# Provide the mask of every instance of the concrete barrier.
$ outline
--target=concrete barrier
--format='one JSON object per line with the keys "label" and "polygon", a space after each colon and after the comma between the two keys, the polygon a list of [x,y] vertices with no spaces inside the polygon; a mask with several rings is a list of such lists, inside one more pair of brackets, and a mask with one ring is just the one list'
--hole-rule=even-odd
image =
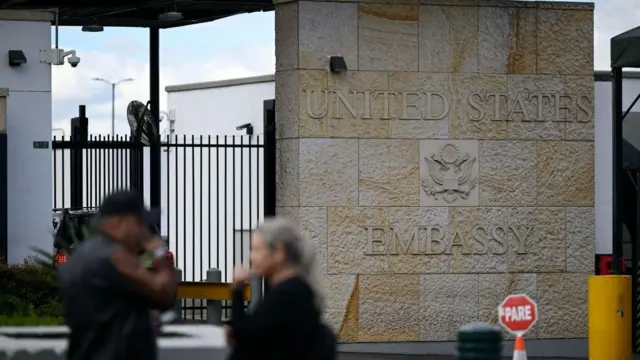
{"label": "concrete barrier", "polygon": [[[210,360],[226,360],[227,354],[226,338],[222,327],[209,325],[167,325],[162,328],[163,333],[158,340],[159,354],[159,360],[182,360],[186,359],[195,360],[205,359]],[[67,336],[69,331],[67,327],[1,327],[0,332],[0,360],[66,360]]]}

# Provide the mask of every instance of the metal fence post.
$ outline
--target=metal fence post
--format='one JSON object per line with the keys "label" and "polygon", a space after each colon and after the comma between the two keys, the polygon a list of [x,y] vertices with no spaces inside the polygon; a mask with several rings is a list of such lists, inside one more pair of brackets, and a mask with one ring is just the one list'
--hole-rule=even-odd
{"label": "metal fence post", "polygon": [[[207,323],[215,325],[222,325],[222,300],[206,300],[207,308]],[[221,282],[222,277],[221,270],[216,268],[212,268],[207,271],[207,282]]]}
{"label": "metal fence post", "polygon": [[[176,315],[176,319],[171,323],[182,323],[184,318],[183,314],[182,305],[182,299],[180,298],[176,298],[173,311],[174,311]],[[175,274],[178,282],[182,281],[182,271],[181,269],[176,267],[174,270],[175,270]]]}

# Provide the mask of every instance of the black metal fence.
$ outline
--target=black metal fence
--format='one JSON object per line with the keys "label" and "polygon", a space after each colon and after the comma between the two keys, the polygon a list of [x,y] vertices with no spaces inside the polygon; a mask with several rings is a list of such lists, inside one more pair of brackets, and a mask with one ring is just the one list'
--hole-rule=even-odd
{"label": "black metal fence", "polygon": [[[275,215],[275,133],[273,101],[266,101],[265,106],[265,135],[225,136],[165,136],[160,143],[160,196],[161,212],[160,227],[162,235],[167,237],[169,248],[173,253],[176,267],[182,269],[183,281],[205,281],[207,269],[216,268],[222,271],[222,281],[230,282],[234,267],[248,262],[250,232],[264,216]],[[134,188],[141,192],[149,204],[153,202],[151,189],[151,174],[150,147],[134,142],[127,136],[90,136],[80,129],[80,136],[72,134],[70,138],[54,139],[52,143],[53,155],[53,211],[65,209],[96,208],[104,196],[118,189]],[[187,317],[204,317],[203,304],[195,300],[186,302]]]}

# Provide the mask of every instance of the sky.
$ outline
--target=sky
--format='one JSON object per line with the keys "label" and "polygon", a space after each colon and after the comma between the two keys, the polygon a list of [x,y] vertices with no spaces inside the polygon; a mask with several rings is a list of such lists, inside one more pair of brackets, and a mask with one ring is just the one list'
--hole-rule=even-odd
{"label": "sky", "polygon": [[[107,28],[102,33],[83,33],[79,27],[64,27],[59,29],[59,46],[67,50],[74,49],[81,58],[80,66],[73,68],[67,64],[53,67],[53,129],[65,128],[68,135],[69,119],[77,114],[79,105],[86,105],[91,134],[109,134],[111,127],[111,90],[109,85],[91,79],[98,77],[114,82],[131,77],[134,81],[121,84],[116,88],[115,117],[117,134],[127,134],[126,108],[129,101],[136,100],[146,103],[149,97],[149,78],[148,47],[149,33],[147,29]],[[265,12],[239,15],[208,23],[160,31],[160,60],[161,110],[167,110],[165,86],[170,85],[228,79],[274,73],[275,66],[274,12]],[[595,0],[595,45],[594,58],[596,70],[608,70],[609,42],[611,37],[640,25],[640,9],[637,5],[638,0]],[[62,132],[55,130],[53,135],[61,136]],[[211,117],[217,114],[204,114]]]}

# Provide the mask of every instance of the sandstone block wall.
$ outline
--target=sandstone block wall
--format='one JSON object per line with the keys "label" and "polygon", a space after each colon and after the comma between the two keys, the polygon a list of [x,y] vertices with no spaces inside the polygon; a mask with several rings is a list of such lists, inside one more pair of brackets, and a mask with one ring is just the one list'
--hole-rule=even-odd
{"label": "sandstone block wall", "polygon": [[[497,322],[497,306],[507,294],[524,292],[539,302],[539,320],[529,338],[574,338],[587,336],[587,278],[594,266],[593,8],[592,4],[502,1],[498,0],[347,0],[343,1],[276,1],[276,118],[278,129],[277,212],[292,219],[317,245],[328,292],[327,319],[344,342],[431,341],[453,340],[458,327],[470,321]],[[349,69],[345,74],[328,73],[329,56],[342,55]]]}

